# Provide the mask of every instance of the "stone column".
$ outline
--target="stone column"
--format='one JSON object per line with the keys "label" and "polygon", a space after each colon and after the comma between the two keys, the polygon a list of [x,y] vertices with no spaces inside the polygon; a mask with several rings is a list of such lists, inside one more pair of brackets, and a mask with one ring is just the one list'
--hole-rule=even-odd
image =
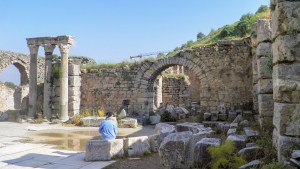
{"label": "stone column", "polygon": [[61,121],[65,121],[69,120],[68,109],[68,57],[69,49],[71,46],[70,44],[66,44],[60,43],[59,46],[60,51],[61,55],[61,59],[60,74],[60,96],[59,100],[60,106],[60,119]]}
{"label": "stone column", "polygon": [[46,118],[49,120],[51,117],[51,106],[50,102],[51,98],[51,87],[52,81],[51,83],[52,69],[52,59],[53,51],[56,45],[50,44],[47,44],[43,45],[45,52],[45,59],[44,84],[44,97],[43,104],[44,118]]}
{"label": "stone column", "polygon": [[273,42],[272,46],[273,58],[273,76],[274,108],[274,114],[273,123],[275,127],[273,134],[273,141],[278,153],[278,158],[280,161],[284,161],[288,159],[288,154],[294,149],[299,149],[300,141],[300,67],[300,52],[299,48],[300,40],[300,26],[299,22],[300,18],[300,1],[293,1],[281,0],[279,1],[271,0],[272,24],[272,34]]}
{"label": "stone column", "polygon": [[28,117],[29,119],[33,119],[36,113],[37,109],[37,58],[39,46],[37,45],[28,45],[28,46],[30,50],[30,67],[29,84],[29,100]]}

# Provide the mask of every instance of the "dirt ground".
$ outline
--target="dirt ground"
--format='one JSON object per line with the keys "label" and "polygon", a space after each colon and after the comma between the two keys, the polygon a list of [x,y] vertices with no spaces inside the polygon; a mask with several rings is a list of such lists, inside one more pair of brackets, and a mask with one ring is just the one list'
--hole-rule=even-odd
{"label": "dirt ground", "polygon": [[119,159],[114,163],[104,168],[105,169],[163,169],[163,166],[160,164],[159,157],[158,153],[153,153],[147,156],[137,158],[133,158]]}

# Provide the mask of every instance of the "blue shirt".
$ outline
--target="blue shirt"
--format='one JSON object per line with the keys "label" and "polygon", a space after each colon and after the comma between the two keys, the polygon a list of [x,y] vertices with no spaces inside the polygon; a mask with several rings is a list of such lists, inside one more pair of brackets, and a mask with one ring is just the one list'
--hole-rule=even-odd
{"label": "blue shirt", "polygon": [[118,129],[115,121],[111,120],[106,120],[108,119],[104,120],[103,120],[100,125],[99,130],[98,130],[101,135],[102,140],[111,140],[115,139],[118,131]]}

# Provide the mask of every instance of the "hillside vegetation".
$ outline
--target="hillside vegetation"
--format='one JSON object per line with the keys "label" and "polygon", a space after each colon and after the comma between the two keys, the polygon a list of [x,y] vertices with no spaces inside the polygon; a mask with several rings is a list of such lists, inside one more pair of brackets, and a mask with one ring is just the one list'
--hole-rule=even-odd
{"label": "hillside vegetation", "polygon": [[210,33],[209,34],[205,36],[202,32],[199,32],[197,36],[197,41],[191,41],[193,40],[188,41],[184,44],[179,47],[177,47],[171,52],[166,55],[168,56],[172,56],[176,54],[178,52],[185,49],[190,48],[208,45],[212,44],[218,41],[219,40],[233,40],[245,38],[250,36],[251,26],[255,23],[257,19],[270,19],[271,17],[270,10],[268,6],[262,5],[262,7],[261,5],[255,14],[253,14],[249,13],[241,16],[240,20],[232,24],[228,25],[226,25],[216,30],[212,29]]}

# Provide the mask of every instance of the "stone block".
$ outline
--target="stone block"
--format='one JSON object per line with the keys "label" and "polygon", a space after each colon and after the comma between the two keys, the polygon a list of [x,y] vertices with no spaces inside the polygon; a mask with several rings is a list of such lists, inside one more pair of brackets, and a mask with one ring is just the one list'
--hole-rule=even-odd
{"label": "stone block", "polygon": [[158,115],[156,116],[149,116],[149,118],[151,122],[151,124],[158,124],[160,122],[161,118],[162,117]]}
{"label": "stone block", "polygon": [[272,45],[271,47],[271,43],[268,42],[264,42],[259,44],[258,45],[256,49],[256,55],[258,59],[263,56],[265,57],[267,56],[271,56],[271,51],[272,53],[271,49]]}
{"label": "stone block", "polygon": [[126,119],[121,119],[121,124],[120,124],[122,128],[136,128],[138,126],[137,119],[131,118],[124,118]]}
{"label": "stone block", "polygon": [[187,168],[190,167],[186,165],[187,155],[188,157],[189,143],[190,139],[192,136],[192,132],[188,131],[185,132],[173,133],[172,133],[165,137],[164,141],[161,144],[159,148],[159,155],[161,164],[166,168]]}
{"label": "stone block", "polygon": [[274,99],[278,102],[299,103],[300,101],[300,63],[296,63],[294,64],[280,64],[273,67],[273,89]]}
{"label": "stone block", "polygon": [[86,146],[85,161],[101,161],[110,160],[116,157],[123,157],[124,153],[123,148],[123,140],[121,139],[117,139],[113,140],[94,140],[88,141],[86,142]]}
{"label": "stone block", "polygon": [[236,130],[238,130],[236,128],[232,128],[227,131],[227,136],[236,134]]}
{"label": "stone block", "polygon": [[294,104],[280,103],[276,103],[275,101],[274,108],[274,114],[273,123],[279,133],[279,134],[283,135],[292,136],[300,136],[300,104]]}
{"label": "stone block", "polygon": [[77,87],[81,86],[81,77],[79,76],[69,76],[68,80],[68,84],[69,86],[73,86]]}
{"label": "stone block", "polygon": [[263,163],[259,160],[255,160],[253,161],[252,161],[246,164],[239,167],[239,169],[250,169],[257,168]]}
{"label": "stone block", "polygon": [[71,110],[76,110],[80,109],[80,102],[76,101],[71,101],[73,102],[69,102],[68,105],[68,109]]}
{"label": "stone block", "polygon": [[204,138],[200,140],[200,141],[196,143],[194,151],[194,161],[195,167],[200,168],[204,168],[208,167],[209,164],[211,160],[210,153],[208,152],[208,148],[218,146],[220,146],[221,142],[221,140],[217,138]]}
{"label": "stone block", "polygon": [[70,118],[74,117],[75,115],[79,115],[80,113],[80,109],[76,109],[74,110],[68,110],[68,114]]}
{"label": "stone block", "polygon": [[148,136],[149,143],[150,145],[150,149],[151,151],[156,153],[157,152],[158,152],[159,145],[158,142],[158,136],[160,135],[157,134],[152,135]]}
{"label": "stone block", "polygon": [[242,121],[238,124],[242,127],[246,127],[250,126],[250,122],[248,120],[244,120]]}
{"label": "stone block", "polygon": [[232,121],[237,117],[237,113],[234,111],[229,111],[228,115],[228,119],[231,121]]}
{"label": "stone block", "polygon": [[258,84],[258,90],[259,94],[272,94],[273,92],[273,83],[272,79],[259,79]]}
{"label": "stone block", "polygon": [[77,76],[81,75],[80,65],[72,64],[67,65],[69,66],[68,71],[68,75],[71,76]]}
{"label": "stone block", "polygon": [[68,92],[69,98],[71,96],[75,96],[80,97],[81,95],[80,87],[79,86],[75,87],[76,86],[72,87],[69,86],[68,88]]}
{"label": "stone block", "polygon": [[272,37],[273,39],[282,34],[293,34],[293,32],[299,32],[300,30],[300,21],[299,23],[300,13],[299,9],[300,7],[300,2],[298,1],[290,2],[292,1],[284,1],[286,2],[277,3],[277,4],[272,14]]}
{"label": "stone block", "polygon": [[211,119],[211,113],[207,112],[205,112],[204,115],[204,121],[210,121]]}
{"label": "stone block", "polygon": [[291,149],[296,146],[300,145],[300,138],[298,137],[292,137],[280,135],[278,131],[275,128],[273,131],[273,144],[277,150],[277,156],[281,162],[282,161],[288,160],[287,158],[287,154],[290,154]]}
{"label": "stone block", "polygon": [[259,132],[254,130],[249,127],[244,127],[243,130],[245,134],[246,138],[247,136],[247,141],[251,141],[252,142],[256,141],[259,137]]}
{"label": "stone block", "polygon": [[242,135],[229,135],[226,140],[232,141],[234,144],[237,150],[241,150],[241,149],[245,148],[246,144],[246,136]]}
{"label": "stone block", "polygon": [[204,128],[204,126],[199,123],[195,123],[186,122],[182,123],[176,124],[176,131],[179,132],[187,131],[191,131],[193,134],[198,133],[200,128]]}
{"label": "stone block", "polygon": [[263,117],[272,117],[273,115],[274,107],[273,94],[260,94],[258,95],[259,111],[259,115]]}
{"label": "stone block", "polygon": [[272,78],[272,71],[268,68],[267,64],[268,64],[270,58],[268,57],[262,57],[257,60],[258,64],[258,78],[260,79],[264,78],[263,79],[267,78],[268,79]]}
{"label": "stone block", "polygon": [[170,134],[175,132],[175,127],[172,125],[171,125],[164,123],[158,123],[157,125],[156,123],[155,130],[156,134],[158,134],[158,144],[160,145],[164,138]]}
{"label": "stone block", "polygon": [[213,121],[217,121],[218,120],[218,116],[219,112],[217,111],[212,111],[211,114],[211,120]]}
{"label": "stone block", "polygon": [[258,19],[257,22],[257,42],[258,44],[262,42],[271,41],[271,36],[272,32],[271,27],[270,19]]}
{"label": "stone block", "polygon": [[273,63],[277,64],[279,62],[289,62],[300,61],[299,54],[300,56],[300,50],[298,44],[300,40],[300,34],[296,34],[298,35],[282,35],[277,37],[272,45],[273,59]]}
{"label": "stone block", "polygon": [[[255,48],[256,47],[258,43],[257,42],[257,22],[253,23],[251,30],[251,37],[250,35],[251,41],[251,47]],[[255,55],[255,52],[252,52],[253,56]]]}
{"label": "stone block", "polygon": [[226,121],[227,119],[227,114],[219,114],[219,120],[222,121]]}
{"label": "stone block", "polygon": [[[86,117],[82,118],[82,119],[84,126],[86,126],[99,127],[101,122],[106,119],[104,118],[106,117],[100,117],[88,116],[90,117]],[[115,123],[116,122],[116,118],[114,116],[113,118],[115,119]]]}
{"label": "stone block", "polygon": [[127,153],[129,157],[138,156],[142,156],[146,153],[150,152],[150,144],[148,138],[148,136],[142,136],[138,137],[134,137],[124,138],[124,151],[127,152]]}
{"label": "stone block", "polygon": [[258,147],[259,146],[256,146],[252,147],[248,147],[241,149],[238,153],[238,155],[242,156],[246,161],[250,162],[250,161],[262,158],[263,156],[262,157],[263,153],[262,148]]}

